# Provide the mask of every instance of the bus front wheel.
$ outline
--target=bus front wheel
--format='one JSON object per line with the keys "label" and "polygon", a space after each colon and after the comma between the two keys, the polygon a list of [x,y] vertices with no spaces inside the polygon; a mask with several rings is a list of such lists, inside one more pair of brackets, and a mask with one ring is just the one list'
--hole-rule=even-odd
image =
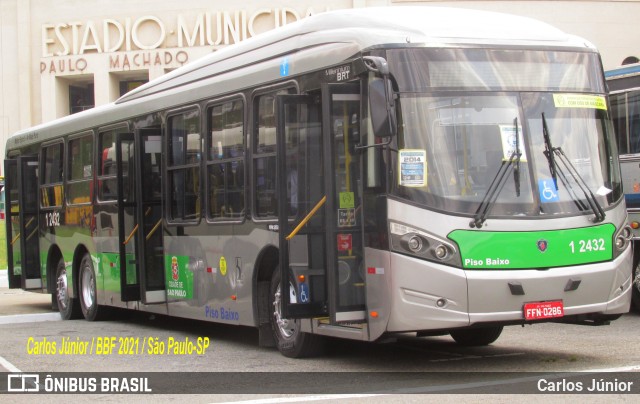
{"label": "bus front wheel", "polygon": [[[297,319],[285,319],[282,315],[282,293],[280,285],[281,274],[279,268],[276,268],[272,277],[271,281],[269,297],[269,309],[272,313],[270,317],[271,326],[278,350],[286,357],[297,358],[316,356],[322,352],[324,343],[322,337],[307,333],[301,331],[301,320]],[[295,290],[290,283],[289,292],[292,296],[291,300],[295,302]]]}
{"label": "bus front wheel", "polygon": [[501,334],[504,326],[494,326],[496,327],[474,328],[455,330],[450,331],[451,337],[459,344],[465,346],[481,346],[488,345],[496,341]]}
{"label": "bus front wheel", "polygon": [[56,268],[56,287],[55,296],[58,309],[63,320],[67,320],[80,318],[80,310],[78,302],[78,299],[70,298],[67,274],[65,263],[63,258],[60,258]]}

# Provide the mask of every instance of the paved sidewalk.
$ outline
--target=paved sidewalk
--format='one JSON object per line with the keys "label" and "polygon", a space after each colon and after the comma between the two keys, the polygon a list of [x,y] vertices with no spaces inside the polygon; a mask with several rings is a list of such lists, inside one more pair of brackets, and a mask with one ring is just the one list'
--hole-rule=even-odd
{"label": "paved sidewalk", "polygon": [[47,294],[28,292],[18,289],[8,289],[7,270],[0,270],[0,316],[6,316],[45,313],[55,313],[51,308],[51,295]]}

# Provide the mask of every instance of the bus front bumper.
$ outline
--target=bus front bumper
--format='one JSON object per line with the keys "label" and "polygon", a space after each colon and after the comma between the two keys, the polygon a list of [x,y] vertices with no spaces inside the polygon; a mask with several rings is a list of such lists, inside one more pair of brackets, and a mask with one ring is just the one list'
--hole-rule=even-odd
{"label": "bus front bumper", "polygon": [[568,267],[552,268],[541,270],[466,270],[444,266],[398,254],[390,253],[389,259],[390,269],[385,285],[387,296],[379,302],[386,301],[387,317],[378,319],[372,329],[380,330],[381,320],[386,323],[385,332],[398,332],[444,330],[488,323],[518,324],[527,322],[524,313],[524,305],[528,303],[562,302],[564,317],[532,321],[564,321],[574,323],[580,318],[588,319],[609,318],[629,311],[631,299],[632,271],[632,249],[628,248],[613,261]]}

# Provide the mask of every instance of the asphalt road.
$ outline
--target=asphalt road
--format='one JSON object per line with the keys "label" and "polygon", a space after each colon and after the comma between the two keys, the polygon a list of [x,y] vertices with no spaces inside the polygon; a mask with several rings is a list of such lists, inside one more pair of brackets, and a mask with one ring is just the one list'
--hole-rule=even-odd
{"label": "asphalt road", "polygon": [[[355,402],[416,402],[431,399],[441,402],[482,401],[506,402],[510,396],[443,395],[438,392],[484,394],[526,392],[537,387],[541,378],[556,380],[576,377],[575,372],[623,372],[605,374],[604,381],[631,377],[635,382],[634,393],[640,393],[640,344],[635,343],[640,333],[640,315],[631,313],[607,326],[598,327],[552,324],[507,327],[500,338],[491,346],[472,348],[459,347],[450,337],[419,338],[408,335],[382,344],[330,339],[325,357],[301,360],[285,358],[275,350],[258,347],[258,332],[252,328],[207,323],[142,314],[118,312],[114,319],[105,322],[59,321],[56,313],[50,313],[50,296],[6,289],[0,277],[0,371],[36,373],[75,372],[90,374],[97,372],[164,372],[172,382],[192,379],[198,393],[213,392],[217,395],[190,395],[188,400],[196,402],[248,401],[252,403],[349,400]],[[613,395],[580,395],[580,401],[609,402],[613,399],[631,402],[634,397],[615,390]],[[125,397],[143,402],[181,401],[182,395],[157,396],[137,395]],[[528,395],[520,397],[529,402],[547,401],[546,395]],[[121,401],[123,396],[99,395],[101,402]],[[16,395],[17,399],[36,403],[39,396]],[[358,395],[324,397],[323,392]],[[66,395],[55,395],[47,398],[66,402]],[[197,376],[187,372],[207,372]],[[542,393],[550,393],[544,384]],[[402,395],[396,393],[424,393]],[[400,372],[416,372],[409,375]]]}

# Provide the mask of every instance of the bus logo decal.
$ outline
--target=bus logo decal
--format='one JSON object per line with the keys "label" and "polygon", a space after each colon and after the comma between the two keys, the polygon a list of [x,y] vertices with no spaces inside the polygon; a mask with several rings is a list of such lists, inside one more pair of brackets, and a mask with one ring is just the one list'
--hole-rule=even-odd
{"label": "bus logo decal", "polygon": [[179,277],[179,273],[178,266],[177,257],[173,256],[175,257],[172,257],[172,265],[171,263],[172,271],[172,277],[174,281],[178,281]]}
{"label": "bus logo decal", "polygon": [[537,246],[539,251],[543,253],[546,252],[546,251],[548,247],[548,243],[546,240],[542,239],[538,241],[537,242]]}

